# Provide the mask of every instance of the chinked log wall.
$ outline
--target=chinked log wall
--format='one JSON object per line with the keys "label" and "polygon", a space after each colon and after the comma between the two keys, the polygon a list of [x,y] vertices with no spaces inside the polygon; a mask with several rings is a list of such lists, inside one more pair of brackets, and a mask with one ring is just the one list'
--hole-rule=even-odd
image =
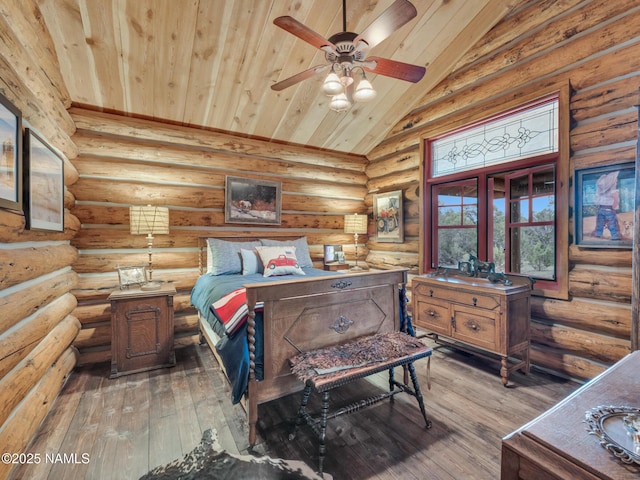
{"label": "chinked log wall", "polygon": [[[616,164],[635,160],[640,60],[640,1],[529,1],[499,24],[458,63],[457,73],[445,79],[422,99],[421,106],[396,125],[384,141],[368,155],[371,162],[367,169],[370,194],[403,188],[405,198],[405,244],[398,248],[393,244],[377,244],[370,239],[368,262],[375,265],[419,265],[419,255],[415,200],[419,188],[420,140],[445,125],[464,125],[465,119],[481,117],[483,109],[545,89],[552,85],[570,83],[573,90],[570,106],[574,124],[570,132],[571,150],[571,171],[590,166]],[[569,376],[590,379],[630,351],[631,250],[585,249],[572,244],[560,255],[570,255],[569,301],[537,297],[532,299],[532,363]],[[569,199],[560,200],[573,202],[573,187]],[[572,238],[573,221],[570,217],[570,233]],[[371,195],[366,202],[371,206]]]}
{"label": "chinked log wall", "polygon": [[[24,213],[0,210],[0,443],[3,452],[23,452],[42,420],[48,413],[65,380],[76,363],[77,351],[70,345],[80,329],[80,323],[72,313],[78,302],[70,292],[78,278],[71,266],[78,255],[70,240],[80,228],[79,220],[68,211],[75,201],[68,190],[65,194],[64,232],[29,231],[25,227]],[[72,160],[78,152],[70,138],[74,132],[73,122],[67,111],[71,100],[62,80],[54,49],[33,1],[9,0],[0,4],[0,90],[22,113],[25,126],[36,130],[55,148]],[[64,183],[68,186],[77,181],[78,173],[69,161],[65,161]],[[6,478],[12,465],[2,462],[0,466],[0,478]]]}
{"label": "chinked log wall", "polygon": [[[129,205],[151,204],[169,207],[170,235],[155,235],[153,247],[153,278],[175,283],[178,293],[174,301],[176,343],[193,342],[198,317],[190,304],[189,295],[198,275],[197,238],[212,235],[233,238],[239,236],[307,236],[315,265],[322,266],[323,244],[328,243],[347,245],[347,259],[354,260],[353,236],[343,234],[344,213],[365,213],[366,177],[364,173],[366,158],[274,143],[80,109],[72,108],[71,113],[78,130],[73,137],[80,154],[73,160],[81,178],[70,188],[77,199],[72,212],[81,220],[82,228],[72,243],[80,252],[73,266],[79,277],[78,287],[73,291],[79,301],[74,313],[83,326],[74,344],[80,351],[80,363],[90,363],[110,359],[110,308],[106,300],[108,294],[119,284],[115,266],[147,264],[146,240],[144,235],[131,235],[129,231]],[[282,220],[280,226],[224,224],[225,180],[226,175],[282,182]],[[366,248],[359,248],[360,261],[366,257]]]}

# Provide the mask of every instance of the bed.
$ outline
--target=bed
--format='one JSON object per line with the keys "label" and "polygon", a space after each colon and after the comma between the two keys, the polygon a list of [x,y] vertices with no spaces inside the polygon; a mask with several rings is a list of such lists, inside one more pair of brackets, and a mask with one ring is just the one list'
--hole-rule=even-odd
{"label": "bed", "polygon": [[[233,403],[242,402],[248,415],[250,445],[255,445],[258,405],[301,390],[304,385],[290,373],[289,359],[300,352],[346,342],[363,335],[399,330],[401,321],[407,320],[405,290],[407,275],[406,269],[358,273],[330,272],[314,268],[309,255],[306,238],[253,239],[245,238],[224,239],[208,237],[199,239],[200,275],[191,293],[191,302],[198,311],[201,342],[209,345],[231,384]],[[286,248],[295,245],[296,265],[287,265],[284,258],[277,256],[279,267],[290,273],[265,277],[264,271],[272,271],[265,261],[261,266],[258,251],[276,247]]]}

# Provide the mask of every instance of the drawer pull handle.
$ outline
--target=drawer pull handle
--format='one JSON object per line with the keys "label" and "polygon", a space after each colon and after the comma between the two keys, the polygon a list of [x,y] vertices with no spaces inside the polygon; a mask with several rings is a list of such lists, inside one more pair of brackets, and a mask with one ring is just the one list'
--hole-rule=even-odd
{"label": "drawer pull handle", "polygon": [[474,307],[477,306],[477,297],[474,297],[472,298],[473,304]]}
{"label": "drawer pull handle", "polygon": [[427,315],[431,317],[435,317],[436,316],[436,312],[433,310],[428,310],[427,313]]}
{"label": "drawer pull handle", "polygon": [[475,324],[473,323],[469,325],[470,329],[476,331],[478,330],[478,326]]}
{"label": "drawer pull handle", "polygon": [[430,289],[429,292],[430,297],[433,297],[433,289]]}

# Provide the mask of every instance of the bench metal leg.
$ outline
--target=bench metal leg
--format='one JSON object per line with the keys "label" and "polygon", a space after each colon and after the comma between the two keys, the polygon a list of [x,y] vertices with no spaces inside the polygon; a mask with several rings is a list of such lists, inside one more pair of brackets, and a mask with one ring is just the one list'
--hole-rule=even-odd
{"label": "bench metal leg", "polygon": [[427,417],[423,398],[413,363],[409,363],[407,365],[412,382],[414,388],[415,396],[417,400],[422,414],[425,421],[426,428],[431,428],[432,424],[430,420]]}
{"label": "bench metal leg", "polygon": [[320,424],[319,445],[319,472],[321,476],[323,473],[323,467],[324,459],[326,455],[326,433],[329,409],[329,401],[330,395],[328,390],[322,393],[321,410]]}
{"label": "bench metal leg", "polygon": [[289,435],[289,440],[295,439],[298,427],[305,421],[308,415],[306,409],[310,396],[312,388],[312,385],[306,385],[304,389],[302,399],[292,432]]}

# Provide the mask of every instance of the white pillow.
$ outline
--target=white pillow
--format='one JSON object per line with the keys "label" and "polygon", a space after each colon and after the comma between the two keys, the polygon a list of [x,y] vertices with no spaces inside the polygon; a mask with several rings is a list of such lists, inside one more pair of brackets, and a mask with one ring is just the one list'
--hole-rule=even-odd
{"label": "white pillow", "polygon": [[283,241],[270,239],[261,239],[261,244],[265,246],[292,246],[296,247],[296,254],[301,268],[311,268],[314,266],[309,251],[307,239],[306,237],[301,237],[294,240],[287,240]]}
{"label": "white pillow", "polygon": [[245,275],[259,273],[263,273],[263,265],[261,260],[259,256],[255,250],[240,249],[242,250],[240,252],[242,260],[242,274]]}
{"label": "white pillow", "polygon": [[290,245],[288,246],[262,246],[254,247],[260,257],[264,270],[263,276],[267,277],[279,275],[287,275],[291,274],[298,275],[306,275],[300,267],[295,253],[296,247]]}

